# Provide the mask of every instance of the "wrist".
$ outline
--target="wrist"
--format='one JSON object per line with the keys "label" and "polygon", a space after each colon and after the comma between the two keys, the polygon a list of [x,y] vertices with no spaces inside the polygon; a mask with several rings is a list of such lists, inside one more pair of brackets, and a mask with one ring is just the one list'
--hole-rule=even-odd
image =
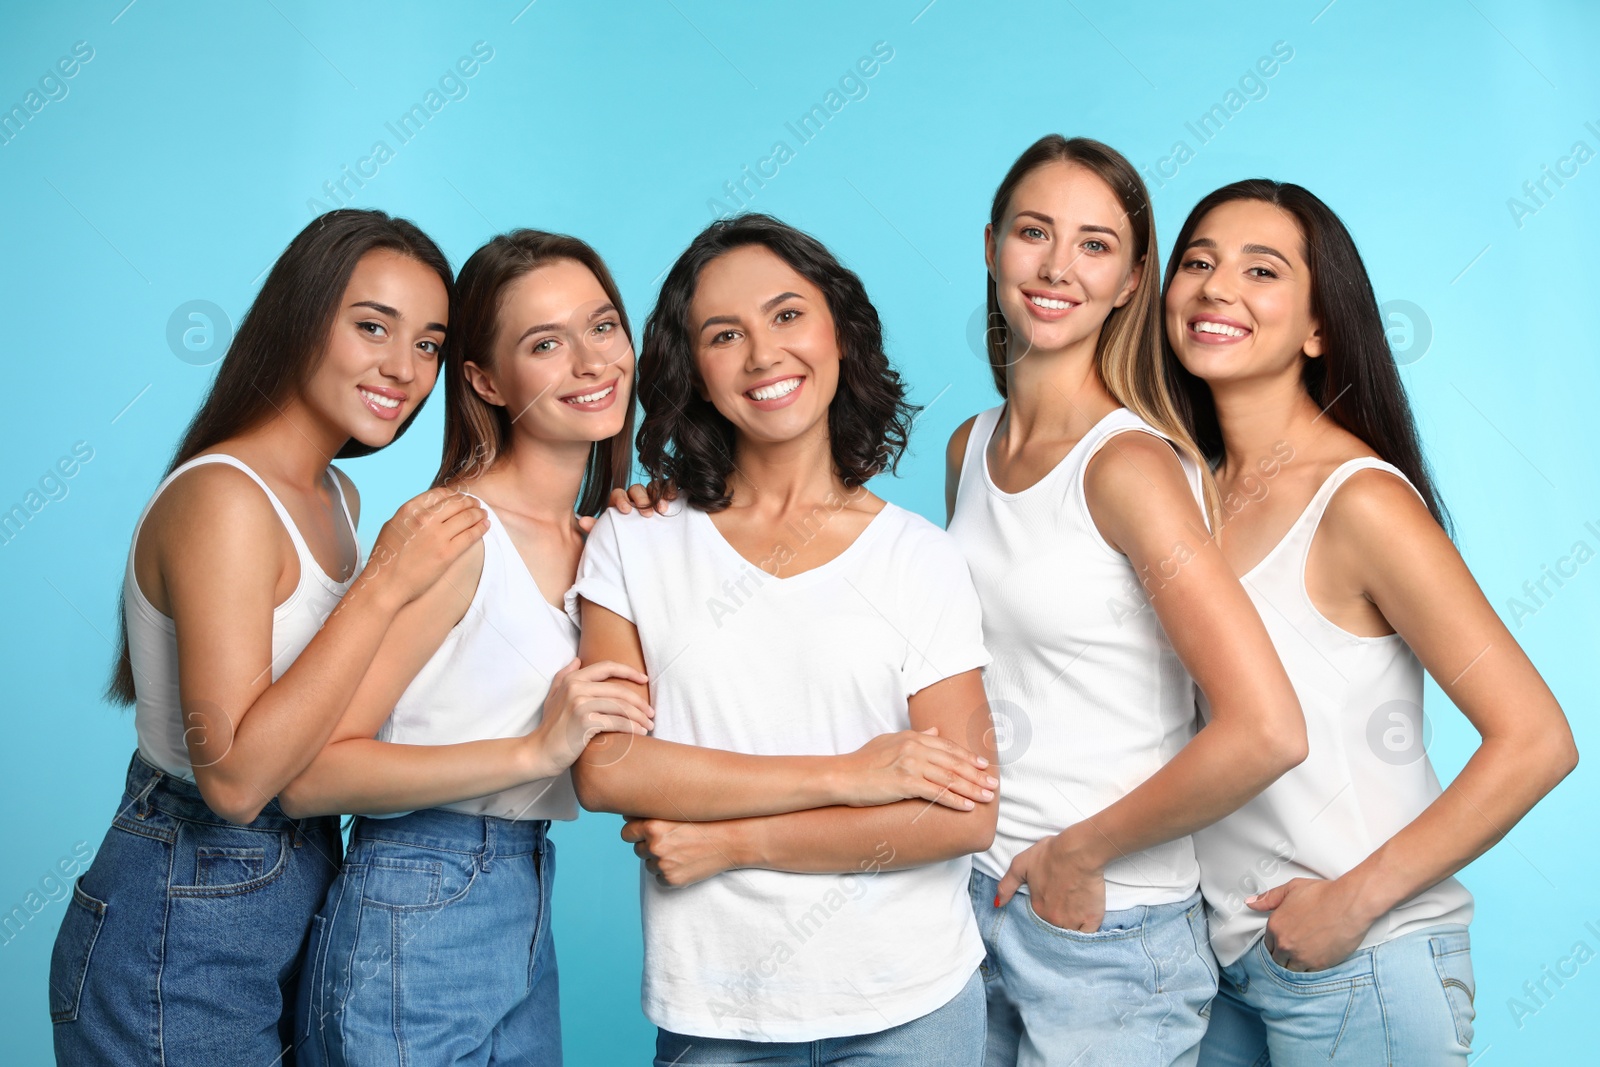
{"label": "wrist", "polygon": [[1087,819],[1066,828],[1053,839],[1052,848],[1060,858],[1085,871],[1101,872],[1115,855],[1110,843]]}
{"label": "wrist", "polygon": [[763,849],[762,836],[759,830],[760,820],[748,819],[737,819],[705,824],[707,830],[717,835],[719,847],[731,861],[730,868],[763,867]]}
{"label": "wrist", "polygon": [[1360,865],[1334,880],[1346,898],[1351,915],[1361,919],[1369,927],[1392,909],[1396,902],[1390,893],[1386,892],[1379,879],[1370,867]]}

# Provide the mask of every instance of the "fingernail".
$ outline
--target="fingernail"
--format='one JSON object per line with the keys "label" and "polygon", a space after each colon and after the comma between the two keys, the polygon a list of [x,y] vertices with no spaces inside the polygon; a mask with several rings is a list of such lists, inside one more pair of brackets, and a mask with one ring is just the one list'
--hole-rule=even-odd
{"label": "fingernail", "polygon": [[989,800],[993,798],[994,794],[990,789],[984,789],[981,794],[984,800]]}
{"label": "fingernail", "polygon": [[981,757],[977,757],[976,762],[980,768],[987,767],[989,761],[985,758]]}
{"label": "fingernail", "polygon": [[997,778],[993,776],[987,776],[986,783],[991,787],[997,787],[999,783]]}
{"label": "fingernail", "polygon": [[998,908],[1001,906],[1000,895],[999,897],[998,893],[994,899],[994,907]]}

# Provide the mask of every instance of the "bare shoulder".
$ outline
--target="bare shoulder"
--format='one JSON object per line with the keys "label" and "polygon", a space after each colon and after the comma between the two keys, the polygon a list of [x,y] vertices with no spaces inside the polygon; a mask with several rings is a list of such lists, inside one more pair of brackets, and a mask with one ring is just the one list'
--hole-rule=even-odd
{"label": "bare shoulder", "polygon": [[1109,438],[1090,459],[1084,474],[1086,490],[1093,493],[1127,494],[1140,497],[1180,495],[1181,499],[1193,503],[1193,494],[1175,448],[1160,435],[1142,430],[1125,430]]}
{"label": "bare shoulder", "polygon": [[205,534],[248,535],[249,531],[281,526],[271,502],[261,487],[244,471],[225,463],[208,463],[183,472],[163,491],[152,508],[148,520],[160,529],[171,529]]}
{"label": "bare shoulder", "polygon": [[339,468],[330,464],[330,468],[338,480],[351,516],[352,523],[358,526],[360,515],[360,500],[358,491],[352,479]]}
{"label": "bare shoulder", "polygon": [[978,416],[975,414],[960,424],[953,432],[947,444],[946,455],[947,466],[955,472],[959,472],[964,459],[970,436]]}
{"label": "bare shoulder", "polygon": [[1406,480],[1382,469],[1366,468],[1351,474],[1335,491],[1324,512],[1320,532],[1335,545],[1363,558],[1373,558],[1374,554],[1390,555],[1404,546],[1444,545],[1450,541],[1418,494]]}

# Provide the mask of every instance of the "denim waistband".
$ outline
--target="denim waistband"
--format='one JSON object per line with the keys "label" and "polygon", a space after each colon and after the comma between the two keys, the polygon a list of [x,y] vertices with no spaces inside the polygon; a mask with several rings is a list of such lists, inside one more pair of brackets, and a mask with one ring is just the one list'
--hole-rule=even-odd
{"label": "denim waistband", "polygon": [[[136,749],[130,762],[126,780],[127,813],[141,819],[154,810],[184,821],[222,825],[234,825],[210,809],[196,784],[170,774],[152,765]],[[274,798],[265,805],[256,820],[247,825],[254,829],[271,830],[291,830],[329,817],[295,820],[284,814]]]}
{"label": "denim waistband", "polygon": [[361,841],[385,841],[465,854],[507,857],[539,853],[550,825],[550,820],[511,820],[490,816],[478,816],[436,808],[417,811],[391,818],[357,817],[352,830],[352,846]]}

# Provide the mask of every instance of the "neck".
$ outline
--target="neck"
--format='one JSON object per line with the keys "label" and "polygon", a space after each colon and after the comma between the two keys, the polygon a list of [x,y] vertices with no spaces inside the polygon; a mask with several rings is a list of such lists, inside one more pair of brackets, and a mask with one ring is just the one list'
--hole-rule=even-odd
{"label": "neck", "polygon": [[1248,469],[1264,456],[1271,454],[1281,441],[1301,451],[1317,436],[1333,427],[1331,419],[1325,417],[1305,391],[1297,363],[1291,373],[1269,378],[1210,384],[1223,444],[1224,457],[1219,476],[1227,477],[1228,472]]}
{"label": "neck", "polygon": [[842,480],[835,471],[828,426],[825,418],[797,438],[781,442],[754,441],[742,435],[735,441],[734,469],[729,478],[730,494],[738,505],[783,512],[795,507],[809,507],[833,495],[848,495]]}
{"label": "neck", "polygon": [[283,482],[313,490],[322,484],[327,468],[337,453],[350,439],[346,433],[319,417],[297,397],[277,408],[277,413],[265,423],[232,439],[252,452],[252,466],[264,468]]}
{"label": "neck", "polygon": [[1021,354],[1009,353],[1006,371],[1007,397],[1003,431],[1006,440],[1014,446],[1035,437],[1082,437],[1116,403],[1099,377],[1095,354],[1099,338],[1098,332],[1066,348],[1054,351],[1029,350]]}
{"label": "neck", "polygon": [[589,441],[555,441],[513,432],[506,448],[495,460],[490,470],[478,480],[478,485],[488,487],[500,505],[541,522],[559,526],[571,525],[592,446]]}

